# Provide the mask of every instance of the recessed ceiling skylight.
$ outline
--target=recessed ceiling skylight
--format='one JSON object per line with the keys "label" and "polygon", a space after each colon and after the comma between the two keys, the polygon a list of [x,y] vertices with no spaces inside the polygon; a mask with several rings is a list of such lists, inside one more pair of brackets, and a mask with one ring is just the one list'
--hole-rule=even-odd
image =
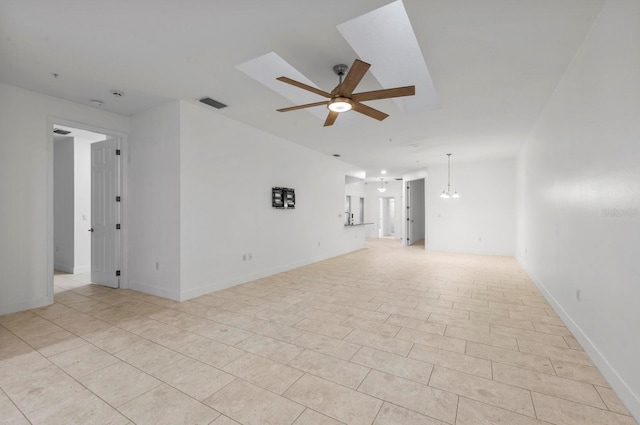
{"label": "recessed ceiling skylight", "polygon": [[[323,99],[318,96],[276,80],[277,77],[284,76],[291,78],[313,87],[320,88],[273,51],[271,52],[236,66],[237,69],[289,100],[294,104],[300,104],[316,102]],[[306,110],[324,120],[327,113],[326,107],[322,108],[307,108]]]}
{"label": "recessed ceiling skylight", "polygon": [[399,0],[339,25],[337,28],[361,59],[372,64],[370,71],[384,88],[411,85],[416,85],[416,96],[394,98],[393,101],[406,113],[412,113],[440,107],[440,103],[419,45],[402,1]]}

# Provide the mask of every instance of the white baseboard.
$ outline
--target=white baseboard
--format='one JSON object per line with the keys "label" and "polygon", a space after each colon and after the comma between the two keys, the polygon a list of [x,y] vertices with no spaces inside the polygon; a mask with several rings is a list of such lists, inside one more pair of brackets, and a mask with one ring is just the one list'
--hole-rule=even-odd
{"label": "white baseboard", "polygon": [[578,341],[598,369],[627,408],[637,421],[640,422],[640,399],[639,395],[635,394],[626,382],[588,336],[572,318],[561,305],[553,296],[543,283],[529,272],[521,259],[516,257],[517,261],[546,299],[567,327]]}
{"label": "white baseboard", "polygon": [[172,291],[167,290],[150,285],[129,281],[128,289],[129,289],[161,297],[176,301],[180,301],[180,295],[178,292]]}
{"label": "white baseboard", "polygon": [[60,271],[71,274],[75,273],[74,272],[74,268],[71,266],[64,264],[55,263],[54,265],[54,269]]}
{"label": "white baseboard", "polygon": [[0,305],[0,315],[4,315],[26,310],[37,308],[53,304],[48,297],[39,298],[5,305]]}

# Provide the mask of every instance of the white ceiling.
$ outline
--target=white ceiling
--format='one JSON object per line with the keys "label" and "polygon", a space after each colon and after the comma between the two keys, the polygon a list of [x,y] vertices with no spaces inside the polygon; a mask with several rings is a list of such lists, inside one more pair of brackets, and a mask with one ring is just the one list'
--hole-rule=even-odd
{"label": "white ceiling", "polygon": [[[357,56],[336,26],[392,2],[388,0],[335,0],[313,1],[289,0],[0,0],[0,81],[90,106],[92,98],[105,102],[101,108],[128,116],[173,98],[191,101],[207,95],[230,106],[210,113],[220,114],[327,154],[340,153],[344,160],[366,169],[369,177],[378,178],[380,169],[387,169],[389,178],[436,163],[446,163],[446,153],[454,152],[453,162],[513,156],[528,135],[602,7],[604,0],[403,0],[442,107],[439,109],[404,114],[392,100],[380,100],[368,104],[391,115],[382,123],[355,113],[342,114],[333,127],[323,127],[320,119],[302,110],[279,114],[276,110],[293,103],[238,70],[235,66],[273,51],[325,91],[329,91],[338,83],[331,67],[339,63],[351,64]],[[383,88],[369,72],[358,87],[358,91]],[[113,88],[126,92],[121,99],[109,94]]]}

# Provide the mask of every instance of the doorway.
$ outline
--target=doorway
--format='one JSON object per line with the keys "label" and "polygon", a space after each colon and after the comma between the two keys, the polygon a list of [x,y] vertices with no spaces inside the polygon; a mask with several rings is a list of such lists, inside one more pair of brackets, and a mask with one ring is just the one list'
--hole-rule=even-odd
{"label": "doorway", "polygon": [[426,221],[425,214],[426,210],[425,203],[425,178],[406,182],[406,225],[405,229],[406,241],[406,245],[425,245],[426,229]]}
{"label": "doorway", "polygon": [[123,245],[122,230],[122,184],[121,147],[123,136],[107,134],[110,132],[67,123],[61,123],[56,120],[52,124],[53,143],[52,172],[53,187],[52,249],[53,254],[52,273],[67,273],[78,281],[95,283],[115,288],[121,287]]}
{"label": "doorway", "polygon": [[395,220],[396,208],[395,197],[379,197],[379,238],[395,238],[396,230]]}

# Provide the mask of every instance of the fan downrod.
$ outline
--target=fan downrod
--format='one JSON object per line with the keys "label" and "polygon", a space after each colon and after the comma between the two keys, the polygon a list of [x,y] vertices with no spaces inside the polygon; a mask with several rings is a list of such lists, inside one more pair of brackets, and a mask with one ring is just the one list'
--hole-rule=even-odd
{"label": "fan downrod", "polygon": [[349,68],[349,66],[345,64],[338,64],[332,67],[335,74],[339,76],[339,82],[341,85],[343,77],[346,73]]}

